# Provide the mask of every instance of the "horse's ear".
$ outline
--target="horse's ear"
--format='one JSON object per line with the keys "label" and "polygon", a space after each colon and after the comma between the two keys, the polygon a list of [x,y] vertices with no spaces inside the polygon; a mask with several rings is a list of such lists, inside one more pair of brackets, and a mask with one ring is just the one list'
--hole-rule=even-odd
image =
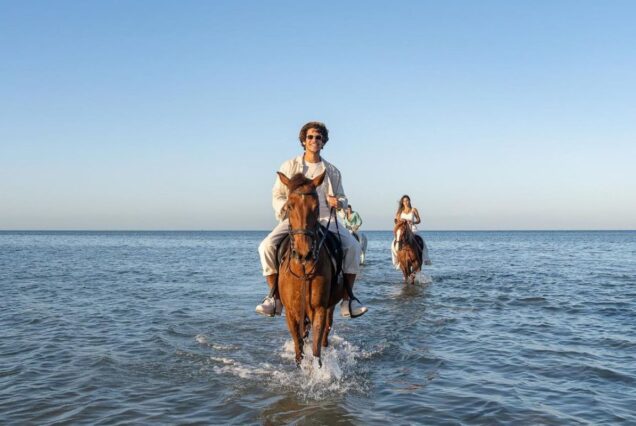
{"label": "horse's ear", "polygon": [[320,186],[322,184],[326,174],[326,171],[320,175],[312,179],[312,183],[316,188]]}
{"label": "horse's ear", "polygon": [[281,181],[285,186],[289,187],[290,181],[288,177],[284,174],[281,172],[277,172],[278,176]]}

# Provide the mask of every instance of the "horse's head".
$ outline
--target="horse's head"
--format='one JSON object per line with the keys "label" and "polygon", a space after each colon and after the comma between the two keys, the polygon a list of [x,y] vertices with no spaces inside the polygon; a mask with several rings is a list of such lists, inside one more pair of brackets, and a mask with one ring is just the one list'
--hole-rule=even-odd
{"label": "horse's head", "polygon": [[291,243],[291,255],[298,260],[304,261],[317,258],[318,252],[318,232],[319,204],[318,195],[316,188],[322,184],[325,176],[325,172],[313,179],[308,179],[300,173],[296,174],[290,179],[282,173],[278,171],[278,175],[281,181],[289,189],[289,194],[286,206],[290,229]]}
{"label": "horse's head", "polygon": [[409,222],[405,220],[399,219],[394,228],[394,232],[395,240],[401,243],[410,241],[413,235]]}

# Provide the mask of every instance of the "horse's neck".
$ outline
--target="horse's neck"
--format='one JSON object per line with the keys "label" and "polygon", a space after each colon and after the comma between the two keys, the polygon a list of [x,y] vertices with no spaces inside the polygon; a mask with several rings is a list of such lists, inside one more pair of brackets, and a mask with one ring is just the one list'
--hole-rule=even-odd
{"label": "horse's neck", "polygon": [[396,241],[400,241],[407,240],[408,238],[408,232],[404,226],[402,226],[398,228],[395,233],[395,237]]}
{"label": "horse's neck", "polygon": [[400,234],[400,238],[404,241],[408,242],[411,241],[412,237],[412,232],[410,232],[410,230],[408,226],[404,226],[398,231]]}

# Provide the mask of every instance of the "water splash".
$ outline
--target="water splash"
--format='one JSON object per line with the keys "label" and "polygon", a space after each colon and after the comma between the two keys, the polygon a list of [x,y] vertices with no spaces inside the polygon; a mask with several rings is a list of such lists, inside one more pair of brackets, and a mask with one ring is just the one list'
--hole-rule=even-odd
{"label": "water splash", "polygon": [[210,357],[211,361],[216,364],[212,370],[218,374],[228,374],[245,379],[263,382],[263,378],[267,378],[266,382],[271,389],[275,391],[285,390],[293,392],[303,399],[319,400],[353,391],[364,392],[367,386],[364,376],[364,365],[359,365],[359,360],[370,358],[373,354],[364,351],[337,335],[333,335],[330,339],[331,346],[323,349],[321,354],[322,366],[318,364],[318,359],[313,356],[310,342],[305,344],[303,353],[304,357],[299,368],[295,367],[295,353],[292,339],[285,341],[280,350],[280,356],[283,361],[279,366],[268,363],[252,365],[233,359],[225,357]]}
{"label": "water splash", "polygon": [[415,282],[420,284],[422,285],[426,285],[432,283],[432,278],[428,275],[422,272],[422,271],[418,271],[420,272],[417,272],[415,278]]}

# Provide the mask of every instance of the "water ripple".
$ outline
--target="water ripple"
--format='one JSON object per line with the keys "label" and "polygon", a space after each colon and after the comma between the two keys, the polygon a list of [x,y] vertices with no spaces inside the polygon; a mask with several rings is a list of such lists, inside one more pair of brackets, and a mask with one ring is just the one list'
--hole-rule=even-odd
{"label": "water ripple", "polygon": [[336,315],[330,347],[323,352],[323,367],[319,369],[307,344],[301,368],[295,368],[293,349],[284,318],[262,318],[253,313],[254,306],[266,292],[255,251],[265,232],[25,233],[0,232],[0,291],[4,297],[0,315],[0,419],[6,424],[129,424],[133,423],[308,424],[593,424],[636,423],[632,402],[636,397],[636,322],[632,313],[636,310],[636,232],[442,232],[425,234],[434,263],[414,286],[403,285],[399,272],[390,267],[390,233],[368,233],[369,250],[355,290],[371,311],[360,319],[346,320]]}

